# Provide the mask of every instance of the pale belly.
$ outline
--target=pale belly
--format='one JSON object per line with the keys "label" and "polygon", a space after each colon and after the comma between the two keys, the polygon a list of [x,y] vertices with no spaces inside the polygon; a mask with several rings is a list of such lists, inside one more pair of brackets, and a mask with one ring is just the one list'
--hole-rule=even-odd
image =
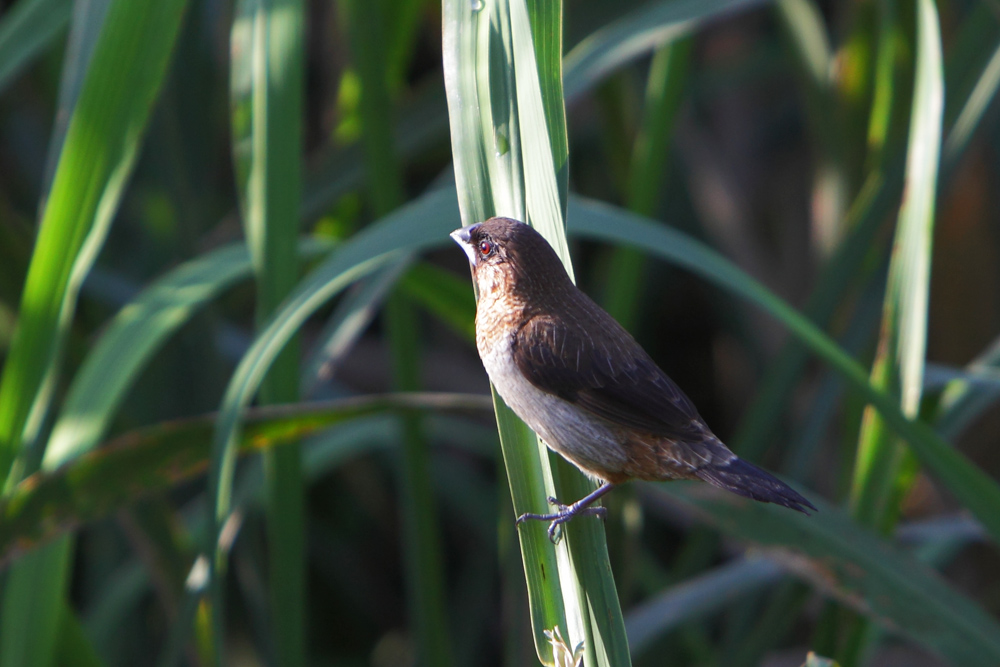
{"label": "pale belly", "polygon": [[580,411],[563,399],[542,391],[526,380],[514,363],[507,344],[494,344],[490,349],[480,348],[480,355],[489,376],[499,394],[510,408],[543,439],[546,445],[595,477],[602,478],[621,472],[628,466],[619,431],[601,419],[581,417]]}

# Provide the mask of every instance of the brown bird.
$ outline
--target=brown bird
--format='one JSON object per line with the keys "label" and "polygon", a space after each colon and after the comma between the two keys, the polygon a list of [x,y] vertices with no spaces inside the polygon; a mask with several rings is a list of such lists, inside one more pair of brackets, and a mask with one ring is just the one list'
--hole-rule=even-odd
{"label": "brown bird", "polygon": [[518,525],[529,519],[549,521],[549,537],[555,540],[557,527],[578,515],[605,515],[606,509],[591,504],[617,485],[631,479],[649,480],[698,479],[754,500],[778,504],[805,513],[816,509],[807,499],[767,472],[738,458],[714,435],[684,392],[668,377],[625,329],[573,284],[555,252],[538,232],[521,222],[506,218],[494,218],[455,231],[450,235],[467,253],[479,292],[476,319],[477,348],[492,383],[507,405],[553,449],[602,485],[597,490],[569,506],[548,498],[557,510],[550,514],[522,514],[517,520]]}

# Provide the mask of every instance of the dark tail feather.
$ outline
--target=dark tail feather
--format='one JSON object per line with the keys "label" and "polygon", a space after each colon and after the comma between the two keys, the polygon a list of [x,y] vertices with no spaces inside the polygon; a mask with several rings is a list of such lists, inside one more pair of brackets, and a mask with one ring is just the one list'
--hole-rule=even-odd
{"label": "dark tail feather", "polygon": [[699,478],[715,486],[758,501],[778,504],[809,515],[809,510],[818,511],[808,500],[787,485],[763,470],[738,458],[734,458],[723,465],[702,468],[695,473]]}

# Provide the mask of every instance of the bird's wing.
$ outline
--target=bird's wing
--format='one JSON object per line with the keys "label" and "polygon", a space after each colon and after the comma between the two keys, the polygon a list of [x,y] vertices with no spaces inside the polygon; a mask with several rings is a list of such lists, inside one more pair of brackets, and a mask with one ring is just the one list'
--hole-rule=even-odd
{"label": "bird's wing", "polygon": [[678,440],[698,440],[707,430],[691,400],[652,360],[627,332],[602,311],[585,313],[592,319],[587,322],[556,323],[550,316],[534,316],[522,325],[511,342],[515,364],[532,384],[602,418],[623,426]]}

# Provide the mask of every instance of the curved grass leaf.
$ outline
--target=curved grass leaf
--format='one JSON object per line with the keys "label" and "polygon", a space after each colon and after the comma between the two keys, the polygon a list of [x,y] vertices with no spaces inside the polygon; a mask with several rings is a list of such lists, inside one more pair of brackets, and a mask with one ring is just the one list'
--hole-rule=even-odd
{"label": "curved grass leaf", "polygon": [[339,364],[350,352],[354,343],[373,320],[386,295],[411,263],[408,259],[402,259],[398,264],[388,266],[362,281],[351,290],[339,304],[317,338],[318,342],[305,363],[301,379],[302,392],[305,396],[314,388],[317,382],[329,380]]}
{"label": "curved grass leaf", "polygon": [[[233,140],[234,153],[245,236],[253,258],[257,289],[256,322],[261,326],[294,287],[300,275],[296,245],[301,194],[304,55],[305,29],[303,0],[239,0],[231,34]],[[294,446],[264,453],[267,471],[268,578],[270,617],[277,662],[287,667],[300,667],[306,663],[305,494],[300,449]],[[299,398],[299,346],[294,339],[279,357],[261,386],[261,402],[286,404]]]}

